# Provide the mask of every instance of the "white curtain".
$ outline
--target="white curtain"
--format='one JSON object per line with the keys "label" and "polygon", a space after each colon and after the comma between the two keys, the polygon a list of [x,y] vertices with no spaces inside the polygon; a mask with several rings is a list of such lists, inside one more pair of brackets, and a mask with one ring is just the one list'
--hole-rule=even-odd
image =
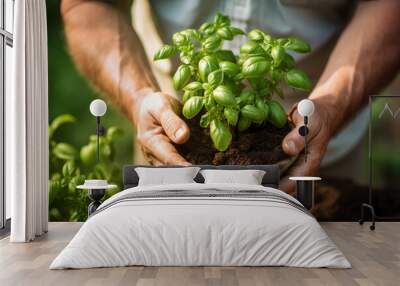
{"label": "white curtain", "polygon": [[45,0],[19,0],[15,2],[14,35],[14,49],[13,93],[6,100],[6,187],[11,189],[11,231],[10,242],[28,242],[47,231],[48,223],[48,143],[47,124],[48,120],[47,49],[47,32]]}

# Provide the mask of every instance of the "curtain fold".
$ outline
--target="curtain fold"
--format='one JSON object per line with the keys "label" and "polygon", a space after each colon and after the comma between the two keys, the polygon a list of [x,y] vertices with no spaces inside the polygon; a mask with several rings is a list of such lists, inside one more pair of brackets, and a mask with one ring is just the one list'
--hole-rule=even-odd
{"label": "curtain fold", "polygon": [[28,242],[47,231],[48,217],[48,144],[47,124],[48,120],[47,53],[47,32],[45,0],[20,0],[15,2],[14,35],[14,53],[13,92],[10,98],[6,98],[7,109],[6,114],[6,162],[7,166],[6,181],[6,187],[11,189],[11,242]]}

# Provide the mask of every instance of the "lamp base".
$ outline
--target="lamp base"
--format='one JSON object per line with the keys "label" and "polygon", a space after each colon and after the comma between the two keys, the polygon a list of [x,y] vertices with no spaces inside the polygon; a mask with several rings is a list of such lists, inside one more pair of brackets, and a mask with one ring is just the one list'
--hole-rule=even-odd
{"label": "lamp base", "polygon": [[365,203],[364,202],[361,206],[361,219],[359,221],[360,226],[361,224],[362,226],[365,221],[364,216],[364,209],[366,208],[370,210],[371,214],[371,218],[372,224],[370,226],[370,230],[375,230],[375,223],[376,219],[375,210],[373,206],[369,204]]}
{"label": "lamp base", "polygon": [[94,213],[101,204],[101,200],[104,196],[106,191],[105,189],[89,189],[88,192],[88,196],[92,202],[89,204],[88,209],[88,216],[89,216]]}
{"label": "lamp base", "polygon": [[315,185],[314,181],[310,180],[299,180],[295,183],[297,183],[297,199],[303,204],[305,208],[309,210],[313,208],[314,204],[314,193]]}

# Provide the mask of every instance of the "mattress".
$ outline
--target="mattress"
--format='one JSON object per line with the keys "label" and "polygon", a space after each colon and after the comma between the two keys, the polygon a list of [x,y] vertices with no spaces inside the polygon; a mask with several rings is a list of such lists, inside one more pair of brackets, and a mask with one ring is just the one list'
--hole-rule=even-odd
{"label": "mattress", "polygon": [[343,254],[330,239],[312,215],[294,198],[277,189],[254,185],[226,184],[193,184],[186,184],[147,186],[140,186],[125,190],[106,200],[84,224],[75,236],[50,265],[50,269],[110,267],[141,265],[148,266],[277,266],[351,268],[350,264]]}

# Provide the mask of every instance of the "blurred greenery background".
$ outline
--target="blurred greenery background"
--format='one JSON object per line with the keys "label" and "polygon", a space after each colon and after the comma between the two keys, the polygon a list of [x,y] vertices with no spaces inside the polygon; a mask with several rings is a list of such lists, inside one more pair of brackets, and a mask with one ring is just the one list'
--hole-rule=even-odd
{"label": "blurred greenery background", "polygon": [[[62,167],[68,162],[74,161],[74,172],[79,171],[76,180],[76,184],[85,178],[101,178],[106,177],[115,181],[121,189],[121,172],[116,168],[102,172],[97,171],[102,168],[94,164],[83,164],[78,151],[90,141],[89,137],[95,133],[96,127],[95,118],[89,113],[89,103],[96,98],[103,98],[77,70],[68,52],[64,35],[62,19],[60,13],[60,0],[47,0],[48,47],[49,91],[49,124],[58,116],[64,114],[71,114],[77,121],[72,124],[64,124],[52,137],[53,145],[57,142],[65,142],[75,149],[76,153],[74,158],[57,158],[60,162],[50,164],[50,178],[54,178],[50,183],[50,220],[65,221],[86,220],[86,208],[88,202],[85,191],[78,191],[74,189],[74,185],[63,184],[60,178],[63,173]],[[112,126],[117,127],[122,130],[117,139],[112,139],[112,154],[106,156],[107,162],[121,168],[124,164],[132,163],[133,159],[132,127],[128,120],[108,101],[108,110],[106,115],[102,118],[102,122],[106,129]],[[50,152],[52,152],[54,147],[50,145]],[[120,176],[115,175],[116,169]]]}
{"label": "blurred greenery background", "polygon": [[[62,21],[60,13],[60,0],[47,0],[48,47],[49,73],[49,123],[61,115],[68,114],[73,116],[74,122],[66,122],[56,131],[51,139],[50,154],[50,208],[50,221],[85,221],[87,216],[86,209],[89,202],[85,191],[76,191],[76,185],[81,183],[88,178],[107,178],[110,182],[119,184],[118,192],[122,189],[121,183],[121,166],[133,162],[133,128],[127,119],[109,102],[107,114],[101,119],[107,129],[117,127],[123,131],[116,137],[109,138],[104,144],[111,149],[111,153],[104,155],[103,166],[95,163],[84,164],[80,155],[81,150],[94,142],[90,138],[95,132],[96,126],[94,117],[89,113],[89,105],[92,100],[98,98],[103,98],[77,70],[68,52],[65,40]],[[386,121],[377,127],[374,120],[374,125],[379,131],[374,138],[378,139],[374,144],[375,155],[373,163],[377,165],[376,180],[379,189],[387,191],[380,195],[382,203],[382,214],[392,215],[399,212],[398,203],[398,189],[392,192],[393,186],[397,186],[399,176],[400,155],[392,150],[397,150],[398,142],[391,139],[399,137],[398,126]],[[354,206],[347,216],[337,216],[346,219],[353,219],[358,217],[360,203],[364,201],[348,194],[356,195],[356,186],[345,180],[337,189],[344,198],[338,211],[344,213],[351,202]],[[395,85],[385,93],[389,94],[398,94],[400,86],[400,75]],[[70,148],[64,148],[64,152],[59,152],[60,148],[56,146],[61,143],[66,143],[76,151],[68,153]],[[378,103],[374,112],[374,119],[378,111],[382,109],[382,102]],[[386,137],[390,130],[396,134],[392,137]],[[367,173],[368,164],[364,163],[364,168]],[[362,191],[368,192],[367,184]],[[335,178],[334,183],[340,183],[339,179]],[[108,170],[104,165],[111,166]],[[389,202],[396,203],[393,207]],[[367,145],[365,154],[367,159]],[[385,214],[384,209],[389,210]]]}

